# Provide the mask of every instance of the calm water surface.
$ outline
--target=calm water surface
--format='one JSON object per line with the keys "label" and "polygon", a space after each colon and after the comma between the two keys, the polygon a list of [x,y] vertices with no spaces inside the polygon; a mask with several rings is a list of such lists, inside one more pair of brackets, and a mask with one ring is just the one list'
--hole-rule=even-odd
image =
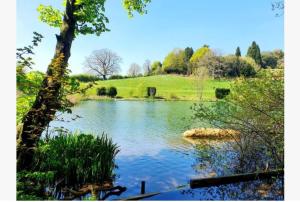
{"label": "calm water surface", "polygon": [[205,125],[196,121],[191,118],[192,112],[190,108],[194,102],[178,101],[155,101],[151,102],[137,101],[85,101],[73,108],[73,115],[68,115],[64,114],[61,118],[67,121],[71,119],[74,115],[79,115],[81,118],[68,122],[52,122],[51,127],[64,127],[72,131],[78,130],[98,134],[107,133],[119,146],[121,152],[117,155],[116,162],[118,167],[115,171],[117,175],[115,185],[127,186],[127,191],[122,194],[122,197],[136,195],[140,193],[140,184],[142,180],[146,181],[146,192],[164,191],[168,191],[188,184],[190,178],[197,177],[206,177],[216,175],[224,175],[230,173],[235,163],[234,158],[236,153],[221,144],[207,148],[200,145],[195,145],[187,141],[182,138],[182,133],[188,129]]}

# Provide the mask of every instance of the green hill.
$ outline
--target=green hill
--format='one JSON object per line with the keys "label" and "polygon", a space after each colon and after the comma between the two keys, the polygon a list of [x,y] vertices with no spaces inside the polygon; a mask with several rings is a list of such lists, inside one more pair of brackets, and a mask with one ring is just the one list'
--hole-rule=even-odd
{"label": "green hill", "polygon": [[215,100],[215,88],[223,87],[228,88],[231,81],[225,80],[220,80],[208,79],[204,82],[202,82],[198,79],[194,77],[181,76],[175,75],[159,75],[155,76],[141,77],[133,78],[101,81],[97,81],[93,88],[89,89],[83,99],[104,99],[96,95],[96,89],[102,87],[108,87],[113,86],[117,88],[118,94],[117,96],[124,99],[140,99],[145,97],[145,91],[146,87],[156,87],[157,90],[156,97],[169,100],[196,100],[199,98],[200,86],[203,86],[202,95],[204,100]]}

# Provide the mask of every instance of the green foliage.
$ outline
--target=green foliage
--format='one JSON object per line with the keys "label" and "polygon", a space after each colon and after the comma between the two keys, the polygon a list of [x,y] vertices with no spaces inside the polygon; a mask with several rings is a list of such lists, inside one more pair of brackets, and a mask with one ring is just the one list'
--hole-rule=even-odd
{"label": "green foliage", "polygon": [[101,80],[100,78],[94,75],[86,74],[79,74],[75,75],[71,75],[70,78],[73,78],[81,82],[92,82]]}
{"label": "green foliage", "polygon": [[235,56],[229,55],[231,56],[228,56],[224,57],[225,74],[228,77],[239,77],[240,75],[241,66],[243,66],[244,62],[244,61],[239,58]]}
{"label": "green foliage", "polygon": [[23,171],[21,172],[17,172],[17,200],[49,200],[54,199],[52,197],[45,194],[47,185],[55,183],[54,182],[54,172],[51,171],[45,172],[27,171]]}
{"label": "green foliage", "polygon": [[185,51],[185,61],[188,71],[187,69],[187,74],[191,74],[192,72],[192,65],[190,63],[190,59],[194,53],[194,51],[192,47],[186,47],[184,51]]}
{"label": "green foliage", "polygon": [[204,46],[196,50],[190,59],[190,62],[193,64],[195,64],[204,57],[205,54],[210,51],[209,47],[208,46]]}
{"label": "green foliage", "polygon": [[[89,34],[96,34],[98,37],[102,32],[110,31],[106,27],[106,25],[109,21],[107,17],[104,15],[105,11],[104,5],[106,0],[77,0],[73,6],[72,13],[76,22],[75,29],[75,35],[82,34],[84,35]],[[50,5],[46,6],[41,4],[38,8],[39,15],[39,19],[50,26],[55,27],[61,27],[62,25],[64,13],[58,9],[55,8]],[[133,16],[133,11],[136,11],[141,14],[146,13],[145,6],[146,8],[146,4],[150,2],[150,0],[123,0],[123,7],[128,11],[129,16]],[[66,7],[67,2],[68,1],[64,0],[62,4]]]}
{"label": "green foliage", "polygon": [[242,75],[243,76],[247,77],[251,77],[255,76],[257,71],[259,71],[260,68],[252,58],[246,57],[238,57],[231,55],[224,57],[224,69],[225,73],[224,74],[229,77],[238,77]]}
{"label": "green foliage", "polygon": [[241,132],[240,137],[235,140],[234,147],[238,151],[241,169],[245,171],[252,171],[265,169],[267,163],[270,168],[283,168],[284,116],[284,86],[283,71],[265,71],[261,70],[256,78],[247,79],[243,78],[238,79],[232,84],[230,94],[223,99],[209,105],[199,104],[194,106],[195,114],[195,118],[218,127],[234,129]]}
{"label": "green foliage", "polygon": [[141,14],[147,13],[147,11],[145,9],[146,5],[152,1],[150,0],[123,0],[123,7],[127,10],[129,17],[132,17],[133,16],[133,12],[134,10]]}
{"label": "green foliage", "polygon": [[162,63],[159,61],[154,61],[151,65],[151,74],[154,75],[161,74],[162,72]]}
{"label": "green foliage", "polygon": [[253,41],[251,46],[249,47],[247,52],[247,56],[253,58],[257,64],[261,66],[262,64],[262,59],[259,46],[257,45],[255,41]]}
{"label": "green foliage", "polygon": [[221,99],[225,98],[230,92],[230,89],[224,88],[216,88],[215,93],[216,98]]}
{"label": "green foliage", "polygon": [[113,75],[109,77],[109,80],[124,79],[129,78],[128,76],[117,75]]}
{"label": "green foliage", "polygon": [[17,123],[21,122],[25,114],[27,113],[34,102],[35,101],[35,97],[39,89],[44,78],[44,74],[42,72],[36,71],[32,71],[30,72],[21,76],[17,77]]}
{"label": "green foliage", "polygon": [[17,124],[21,123],[23,117],[28,111],[34,102],[35,101],[35,97],[44,78],[44,74],[38,71],[33,71],[26,73],[28,68],[31,69],[34,64],[30,55],[34,55],[33,49],[38,46],[41,41],[43,37],[42,35],[36,32],[33,32],[33,36],[32,45],[29,45],[22,48],[17,48],[16,56],[17,60],[17,65],[16,69],[17,69],[16,75],[17,91]]}
{"label": "green foliage", "polygon": [[175,49],[166,56],[163,63],[163,71],[167,73],[185,74],[187,73],[187,66],[185,62],[185,53],[183,50],[179,49]]}
{"label": "green foliage", "polygon": [[50,26],[55,27],[60,27],[62,24],[63,13],[57,9],[56,9],[51,6],[46,6],[41,4],[41,5],[38,6],[37,10],[40,14],[39,16],[39,20],[46,23]]}
{"label": "green foliage", "polygon": [[278,68],[282,68],[283,64],[284,54],[282,50],[275,50],[273,51],[267,52],[263,52],[262,55],[262,67],[265,68],[271,68],[273,69]]}
{"label": "green foliage", "polygon": [[110,97],[115,97],[117,94],[117,88],[115,87],[109,87],[107,91],[107,95]]}
{"label": "green foliage", "polygon": [[105,87],[99,87],[101,88],[97,88],[97,95],[100,96],[105,96],[107,94],[106,89]]}
{"label": "green foliage", "polygon": [[33,51],[35,46],[36,48],[41,41],[43,37],[42,35],[36,32],[33,32],[33,36],[32,45],[29,45],[22,48],[17,48],[16,56],[17,60],[17,79],[18,81],[18,76],[23,76],[20,74],[25,73],[25,69],[26,67],[31,69],[34,64],[30,55],[34,55],[34,53]]}
{"label": "green foliage", "polygon": [[242,75],[246,77],[254,77],[256,74],[256,72],[252,65],[248,63],[245,63],[241,68],[240,72],[241,74]]}
{"label": "green foliage", "polygon": [[192,47],[187,47],[184,49],[185,55],[185,61],[187,64],[194,53],[194,51]]}
{"label": "green foliage", "polygon": [[108,138],[104,133],[100,136],[96,136],[82,133],[68,134],[61,133],[57,136],[47,139],[40,140],[37,149],[34,159],[35,170],[43,172],[51,171],[55,171],[54,180],[64,179],[65,185],[72,186],[88,183],[100,183],[112,180],[114,175],[113,171],[115,167],[114,159],[119,151],[117,145],[112,142],[112,139]]}

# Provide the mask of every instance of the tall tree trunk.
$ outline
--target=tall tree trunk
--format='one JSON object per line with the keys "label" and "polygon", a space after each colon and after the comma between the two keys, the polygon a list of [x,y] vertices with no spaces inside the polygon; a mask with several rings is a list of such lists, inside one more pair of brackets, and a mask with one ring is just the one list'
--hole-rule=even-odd
{"label": "tall tree trunk", "polygon": [[17,144],[17,169],[20,170],[30,168],[32,162],[35,149],[41,135],[45,128],[53,119],[56,112],[61,106],[59,96],[63,78],[66,70],[70,53],[72,42],[75,36],[75,27],[76,23],[73,13],[74,15],[75,0],[67,0],[65,13],[63,19],[60,34],[56,35],[57,41],[54,57],[48,67],[47,72],[35,101],[29,112],[26,115],[23,120],[23,128]]}

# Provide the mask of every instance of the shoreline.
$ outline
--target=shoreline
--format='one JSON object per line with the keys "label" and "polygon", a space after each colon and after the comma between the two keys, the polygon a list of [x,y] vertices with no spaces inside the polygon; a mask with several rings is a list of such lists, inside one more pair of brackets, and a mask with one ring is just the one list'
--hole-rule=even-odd
{"label": "shoreline", "polygon": [[[179,99],[161,98],[134,98],[136,97],[128,98],[112,98],[104,96],[84,96],[78,95],[80,96],[69,96],[68,99],[73,105],[76,105],[83,101],[143,101],[147,102],[160,101],[189,101],[200,102],[200,101],[200,99]],[[204,100],[204,98],[201,102],[214,102],[217,100]]]}

